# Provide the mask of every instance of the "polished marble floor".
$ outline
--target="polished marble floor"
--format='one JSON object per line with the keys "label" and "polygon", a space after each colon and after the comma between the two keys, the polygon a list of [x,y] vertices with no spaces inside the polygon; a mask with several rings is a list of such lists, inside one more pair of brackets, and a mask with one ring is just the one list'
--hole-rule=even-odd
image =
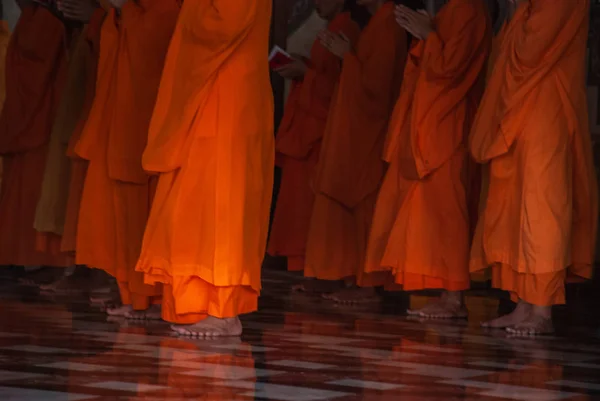
{"label": "polished marble floor", "polygon": [[290,285],[296,278],[280,271],[266,271],[260,312],[244,319],[246,330],[242,338],[213,341],[187,340],[171,336],[166,325],[158,323],[138,324],[106,319],[105,315],[88,307],[85,297],[47,297],[17,286],[9,277],[0,277],[0,401],[9,401],[206,400],[222,401],[267,400],[297,401],[338,400],[530,400],[539,401],[600,399],[600,298],[595,287],[569,289],[570,308],[557,309],[557,336],[540,339],[514,339],[501,332],[486,332],[479,328],[478,322],[509,306],[497,294],[476,289],[466,298],[471,317],[468,322],[422,322],[408,320],[402,312],[410,304],[414,306],[426,302],[427,296],[397,294],[387,295],[383,304],[364,308],[340,308],[306,296],[289,294]]}

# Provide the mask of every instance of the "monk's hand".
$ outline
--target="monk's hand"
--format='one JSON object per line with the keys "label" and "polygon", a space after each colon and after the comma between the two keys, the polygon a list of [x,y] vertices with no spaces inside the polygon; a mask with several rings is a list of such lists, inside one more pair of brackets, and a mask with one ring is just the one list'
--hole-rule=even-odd
{"label": "monk's hand", "polygon": [[67,19],[79,21],[86,23],[90,20],[96,8],[95,2],[91,0],[58,0],[57,3],[57,8]]}
{"label": "monk's hand", "polygon": [[307,66],[300,56],[293,55],[293,61],[283,66],[276,68],[274,71],[284,78],[289,79],[301,79],[305,74],[307,70]]}
{"label": "monk's hand", "polygon": [[352,47],[349,39],[342,33],[334,33],[327,30],[323,30],[318,36],[319,39],[322,45],[333,54],[343,60],[346,54],[350,52]]}
{"label": "monk's hand", "polygon": [[407,31],[420,40],[425,40],[434,29],[432,17],[424,10],[415,11],[403,5],[400,5],[395,8],[395,15],[397,23]]}

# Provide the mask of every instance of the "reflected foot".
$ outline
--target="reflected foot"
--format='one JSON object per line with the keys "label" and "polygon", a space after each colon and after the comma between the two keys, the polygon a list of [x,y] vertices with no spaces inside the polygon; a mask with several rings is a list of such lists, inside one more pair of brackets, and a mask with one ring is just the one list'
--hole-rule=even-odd
{"label": "reflected foot", "polygon": [[331,293],[341,288],[341,282],[337,281],[322,280],[314,279],[307,279],[301,283],[292,286],[292,291],[296,292],[300,292],[310,294],[316,294]]}
{"label": "reflected foot", "polygon": [[144,310],[133,310],[133,309],[125,314],[125,318],[132,320],[162,320],[162,310],[160,305],[151,305],[148,309]]}
{"label": "reflected foot", "polygon": [[106,313],[110,316],[115,316],[126,317],[128,313],[133,313],[134,311],[131,305],[121,305],[123,306],[113,307],[109,307],[106,309]]}
{"label": "reflected foot", "polygon": [[464,319],[468,317],[468,312],[462,300],[462,296],[460,292],[447,292],[441,295],[439,300],[431,303],[420,309],[411,309],[407,310],[408,315],[412,317],[419,317],[425,319]]}
{"label": "reflected foot", "polygon": [[40,290],[47,292],[69,294],[85,292],[89,285],[89,280],[79,277],[73,277],[73,275],[67,276],[64,275],[57,280],[53,282],[48,284],[40,285]]}
{"label": "reflected foot", "polygon": [[172,330],[181,336],[191,337],[206,338],[208,339],[220,337],[227,337],[240,336],[242,333],[242,324],[238,317],[230,318],[218,318],[211,316],[209,316],[196,324],[188,325],[175,325],[171,326]]}
{"label": "reflected foot", "polygon": [[515,309],[512,313],[502,316],[487,322],[482,323],[481,326],[485,328],[504,329],[515,326],[525,321],[529,317],[531,309],[531,305],[521,300],[517,305]]}
{"label": "reflected foot", "polygon": [[381,298],[377,294],[374,288],[370,287],[363,288],[357,287],[350,287],[330,294],[324,298],[335,302],[339,304],[349,305],[353,305],[375,303],[380,302]]}

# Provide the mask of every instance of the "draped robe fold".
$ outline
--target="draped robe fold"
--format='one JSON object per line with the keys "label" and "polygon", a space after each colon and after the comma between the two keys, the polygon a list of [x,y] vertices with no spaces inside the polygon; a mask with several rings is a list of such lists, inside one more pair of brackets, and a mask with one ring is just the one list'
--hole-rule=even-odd
{"label": "draped robe fold", "polygon": [[177,0],[143,0],[127,2],[122,8],[119,16],[112,9],[104,20],[100,38],[100,53],[95,98],[83,131],[75,147],[78,156],[89,161],[81,200],[76,242],[76,263],[104,270],[118,280],[122,304],[131,305],[136,310],[143,310],[160,300],[160,286],[144,284],[143,274],[135,271],[154,192],[155,182],[142,168],[142,154],[148,138],[148,129],[156,99],[165,58],[179,12]]}
{"label": "draped robe fold", "polygon": [[261,266],[266,247],[273,179],[274,158],[273,105],[267,56],[272,2],[268,0],[214,0],[210,2],[184,1],[168,54],[143,159],[144,169],[160,174],[137,269],[145,273],[146,283],[164,283],[163,319],[177,323],[196,323],[208,315],[223,318],[256,311],[260,287]]}
{"label": "draped robe fold", "polygon": [[[319,156],[321,141],[325,128],[333,94],[338,84],[341,71],[340,60],[323,46],[318,39],[313,44],[307,72],[301,81],[294,82],[286,106],[283,118],[276,136],[276,162],[282,170],[282,180],[272,224],[268,248],[269,255],[287,256],[288,270],[303,271],[307,236],[314,198],[314,193],[310,185]],[[326,27],[331,32],[344,34],[354,46],[361,29],[351,18],[350,13],[344,12],[335,17]]]}
{"label": "draped robe fold", "polygon": [[37,203],[40,196],[51,131],[64,80],[71,30],[66,28],[62,21],[45,8],[34,4],[23,8],[7,49],[6,62],[6,97],[0,120],[0,155],[3,159],[3,177],[0,197],[0,265],[49,266],[67,266],[71,263],[67,255],[55,252],[60,238],[55,238],[41,250],[36,249],[36,232],[33,227]]}
{"label": "draped robe fold", "polygon": [[386,2],[373,16],[360,35],[355,50],[345,56],[338,89],[332,102],[314,181],[315,201],[310,223],[306,249],[305,276],[328,280],[353,279],[361,276],[368,233],[371,223],[375,200],[386,167],[381,157],[389,119],[401,86],[408,45],[407,33],[395,22],[393,2]]}
{"label": "draped robe fold", "polygon": [[377,201],[375,216],[370,235],[365,268],[367,272],[391,271],[395,278],[394,283],[402,285],[405,290],[420,290],[428,288],[438,288],[454,291],[467,289],[470,284],[468,264],[471,235],[469,198],[473,181],[472,166],[466,144],[467,136],[483,92],[487,59],[491,50],[492,28],[483,0],[451,0],[436,15],[434,32],[412,49],[406,68],[403,87],[395,108],[387,139],[384,157],[390,164]]}
{"label": "draped robe fold", "polygon": [[589,24],[589,0],[532,0],[522,4],[506,27],[500,50],[470,136],[470,150],[476,161],[487,163],[489,170],[489,183],[482,215],[477,228],[471,254],[471,270],[476,271],[492,266],[492,281],[494,286],[511,292],[514,300],[520,299],[535,305],[548,306],[565,302],[564,282],[570,276],[590,278],[594,259],[598,206],[598,190],[592,156],[585,83],[586,44]]}

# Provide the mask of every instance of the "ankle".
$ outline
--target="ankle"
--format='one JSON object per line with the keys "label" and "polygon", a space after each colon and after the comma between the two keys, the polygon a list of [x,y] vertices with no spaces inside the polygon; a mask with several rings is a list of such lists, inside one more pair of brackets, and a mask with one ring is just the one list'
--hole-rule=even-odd
{"label": "ankle", "polygon": [[552,306],[542,306],[532,305],[531,312],[533,316],[539,317],[545,319],[551,319],[552,315]]}

